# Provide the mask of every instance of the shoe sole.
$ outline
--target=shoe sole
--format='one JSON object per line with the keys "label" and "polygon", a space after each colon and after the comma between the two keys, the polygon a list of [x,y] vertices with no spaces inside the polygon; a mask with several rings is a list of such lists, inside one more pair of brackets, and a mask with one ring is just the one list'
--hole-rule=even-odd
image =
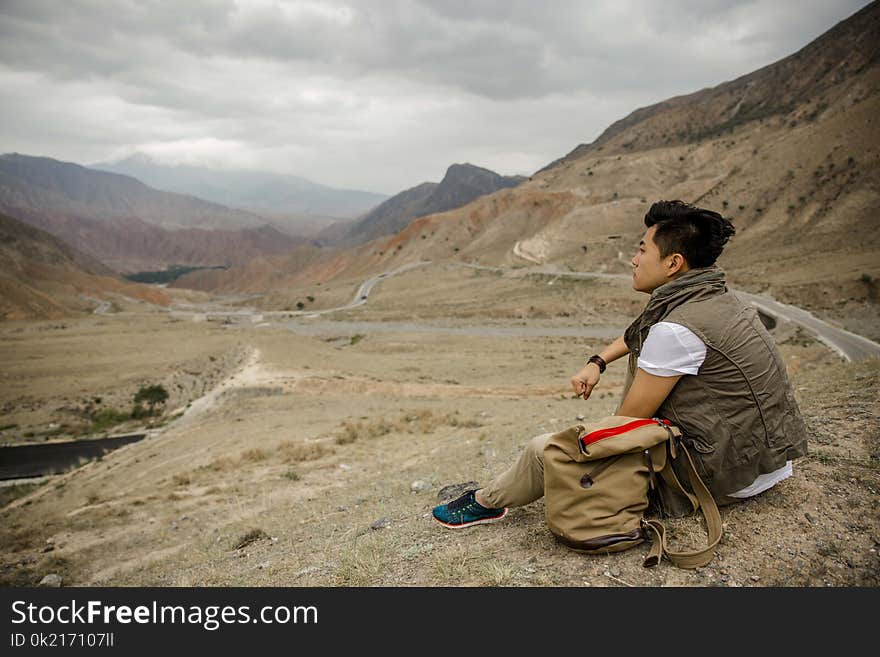
{"label": "shoe sole", "polygon": [[465,529],[476,525],[485,524],[490,524],[502,520],[508,514],[508,510],[506,507],[503,513],[496,517],[483,519],[463,524],[455,525],[449,524],[441,521],[434,516],[432,516],[433,520],[444,527],[451,529]]}

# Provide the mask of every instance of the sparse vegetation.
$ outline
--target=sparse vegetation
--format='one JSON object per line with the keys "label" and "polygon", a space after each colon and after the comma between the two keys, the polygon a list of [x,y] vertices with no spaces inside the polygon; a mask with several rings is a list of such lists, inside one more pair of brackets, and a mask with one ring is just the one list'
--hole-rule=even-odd
{"label": "sparse vegetation", "polygon": [[174,265],[162,271],[147,271],[124,275],[127,280],[140,283],[153,284],[161,284],[173,282],[182,276],[194,271],[205,270],[226,270],[227,266],[188,266]]}
{"label": "sparse vegetation", "polygon": [[250,530],[238,538],[233,547],[234,550],[238,550],[248,546],[260,540],[270,539],[266,532],[259,528],[255,528]]}
{"label": "sparse vegetation", "polygon": [[431,434],[440,426],[471,429],[483,426],[481,422],[474,418],[462,418],[456,413],[450,413],[443,415],[439,415],[428,409],[424,409],[414,412],[401,414],[397,419],[380,418],[372,420],[353,421],[349,419],[345,420],[335,436],[335,443],[342,445],[353,443],[360,438],[369,439],[393,433],[424,434]]}
{"label": "sparse vegetation", "polygon": [[816,339],[813,335],[798,325],[795,330],[793,335],[786,339],[782,344],[802,346],[809,346],[816,343]]}
{"label": "sparse vegetation", "polygon": [[39,488],[41,484],[33,484],[26,483],[22,484],[16,484],[0,488],[0,509],[14,500],[24,496]]}
{"label": "sparse vegetation", "polygon": [[92,417],[92,422],[89,430],[92,432],[101,432],[116,426],[132,419],[132,414],[114,409],[110,408],[105,408],[95,413]]}
{"label": "sparse vegetation", "polygon": [[238,463],[238,461],[227,456],[222,456],[213,460],[208,464],[200,467],[199,470],[208,470],[216,472],[229,470],[235,467]]}
{"label": "sparse vegetation", "polygon": [[335,443],[339,445],[346,445],[355,442],[359,434],[360,430],[358,424],[354,423],[349,420],[345,420],[342,425],[342,427],[335,437]]}
{"label": "sparse vegetation", "polygon": [[[134,406],[131,413],[131,417],[137,419],[142,417],[155,415],[161,412],[169,396],[167,390],[161,385],[142,386],[133,397]],[[148,405],[146,409],[142,406],[144,404]]]}
{"label": "sparse vegetation", "polygon": [[240,459],[243,462],[254,462],[266,460],[270,457],[270,452],[261,448],[253,448],[242,453]]}
{"label": "sparse vegetation", "polygon": [[281,456],[283,461],[288,463],[293,462],[300,462],[317,460],[325,456],[333,453],[333,449],[317,442],[306,443],[288,441],[281,443],[278,447],[278,452]]}
{"label": "sparse vegetation", "polygon": [[869,300],[876,301],[878,298],[878,289],[877,280],[869,274],[863,273],[858,280],[867,287],[867,294]]}

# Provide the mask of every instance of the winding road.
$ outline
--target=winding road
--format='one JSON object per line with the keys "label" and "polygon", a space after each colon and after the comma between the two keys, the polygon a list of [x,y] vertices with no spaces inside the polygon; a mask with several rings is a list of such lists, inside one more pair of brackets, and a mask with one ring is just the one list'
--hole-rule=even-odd
{"label": "winding road", "polygon": [[[303,323],[294,321],[288,323],[289,329],[302,333],[317,334],[334,328],[366,332],[370,330],[385,332],[414,331],[475,335],[528,336],[615,337],[622,330],[614,327],[573,327],[485,326],[453,327],[402,322],[328,321]],[[777,321],[782,320],[802,327],[847,361],[857,361],[880,357],[880,344],[864,337],[834,326],[795,306],[784,304],[768,297],[734,289],[738,296],[755,307],[762,313]],[[387,278],[433,263],[429,259],[401,266],[366,279],[359,287],[352,301],[342,306],[320,310],[306,311],[265,311],[260,314],[265,318],[293,318],[312,319],[335,312],[354,308],[366,304],[376,285]],[[512,273],[518,276],[541,274],[555,277],[549,284],[561,277],[580,279],[596,278],[630,280],[630,274],[613,274],[602,272],[585,272],[561,271],[551,266],[520,268],[501,267],[458,262],[455,265],[467,268]]]}
{"label": "winding road", "polygon": [[[359,288],[354,298],[350,303],[343,306],[317,311],[305,311],[295,314],[300,314],[306,317],[316,317],[325,314],[357,307],[366,303],[374,286],[386,278],[400,274],[410,270],[430,264],[432,261],[419,261],[419,262],[407,264],[390,271],[381,273],[366,280]],[[266,315],[271,315],[274,313],[263,313]]]}
{"label": "winding road", "polygon": [[[773,299],[739,290],[733,290],[738,296],[775,320],[784,320],[802,327],[847,361],[857,361],[880,356],[880,344],[848,331],[834,326],[795,306],[784,304]],[[601,278],[608,279],[631,279],[630,274],[612,274],[601,272],[577,272],[559,271],[554,268],[545,266],[537,268],[516,269],[467,263],[457,263],[464,267],[476,269],[516,273],[521,275],[540,274],[579,279]],[[362,284],[352,302],[342,307],[307,313],[306,316],[315,316],[358,306],[366,303],[373,288],[380,280],[419,267],[429,265],[432,261],[420,261],[372,277]],[[541,329],[531,330],[527,327],[510,327],[503,332],[507,335],[542,335],[546,334],[599,337],[615,331],[611,329],[606,330],[573,328],[569,330],[561,329]],[[421,325],[387,322],[355,323],[363,330],[367,330],[368,325],[383,331],[406,330],[417,330]],[[438,332],[451,333],[466,332],[471,335],[474,331],[481,333],[490,331],[497,335],[498,327],[486,327],[483,332],[477,327],[461,328],[431,327]]]}
{"label": "winding road", "polygon": [[847,361],[858,361],[880,356],[880,344],[863,337],[840,328],[835,327],[816,317],[807,311],[797,307],[779,302],[770,298],[736,290],[736,294],[766,314],[778,319],[780,317],[801,326],[815,335],[817,339],[836,352]]}

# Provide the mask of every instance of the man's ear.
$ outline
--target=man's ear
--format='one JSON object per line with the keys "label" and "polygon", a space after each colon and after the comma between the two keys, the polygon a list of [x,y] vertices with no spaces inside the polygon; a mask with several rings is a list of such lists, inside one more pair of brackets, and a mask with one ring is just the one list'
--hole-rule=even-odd
{"label": "man's ear", "polygon": [[681,271],[685,264],[685,259],[681,254],[677,253],[673,253],[670,257],[670,259],[667,266],[669,275],[675,275]]}

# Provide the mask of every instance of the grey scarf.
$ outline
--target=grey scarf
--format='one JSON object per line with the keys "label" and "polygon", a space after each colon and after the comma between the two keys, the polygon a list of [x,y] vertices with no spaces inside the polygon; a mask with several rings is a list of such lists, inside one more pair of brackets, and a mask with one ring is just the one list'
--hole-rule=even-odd
{"label": "grey scarf", "polygon": [[651,326],[663,319],[676,307],[686,302],[701,300],[727,292],[725,273],[714,265],[709,267],[691,269],[681,276],[660,286],[652,292],[651,297],[643,311],[624,332],[624,340],[632,353],[638,354]]}

